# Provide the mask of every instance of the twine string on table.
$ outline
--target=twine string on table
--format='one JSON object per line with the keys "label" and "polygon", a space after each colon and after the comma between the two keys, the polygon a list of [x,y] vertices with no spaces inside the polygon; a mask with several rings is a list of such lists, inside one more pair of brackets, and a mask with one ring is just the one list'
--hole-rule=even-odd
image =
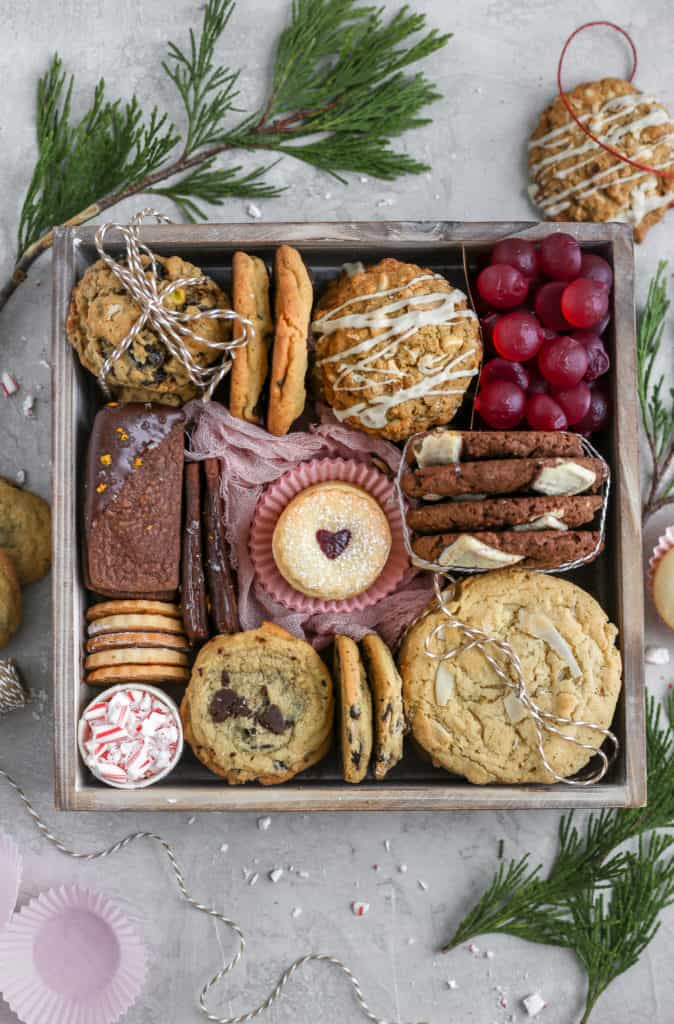
{"label": "twine string on table", "polygon": [[[395,481],[402,521],[405,546],[412,564],[433,573],[436,602],[422,614],[421,619],[438,607],[444,617],[433,629],[425,641],[425,654],[438,662],[449,661],[472,649],[478,649],[505,687],[514,693],[535,729],[537,749],[543,766],[556,782],[572,787],[586,787],[598,783],[607,773],[619,750],[619,740],[611,730],[592,722],[573,719],[544,710],[530,697],[519,657],[508,641],[465,623],[454,615],[449,606],[456,582],[450,571],[472,575],[491,571],[486,569],[469,569],[429,562],[419,557],[413,551],[406,513],[406,501],[402,486],[402,476],[409,469],[414,445],[424,434],[419,432],[406,441]],[[582,778],[565,778],[552,768],[545,754],[544,733],[552,734],[597,756],[599,760],[598,767]],[[588,439],[581,438],[584,453],[603,462],[605,475],[597,543],[589,554],[551,569],[536,570],[544,574],[567,572],[580,567],[593,559],[603,548],[611,479],[609,466]],[[603,736],[610,748],[609,753],[563,730],[568,726],[587,729]],[[438,651],[433,645],[443,646],[445,631],[450,628],[458,632],[461,641],[451,648]],[[499,653],[503,664],[490,651]]]}
{"label": "twine string on table", "polygon": [[[598,27],[608,27],[621,34],[627,41],[631,50],[633,62],[631,71],[627,81],[632,82],[636,72],[638,62],[636,45],[627,31],[615,23],[605,20],[595,20],[582,24],[572,32],[565,42],[560,55],[557,70],[557,83],[559,96],[568,114],[582,131],[588,137],[597,145],[622,162],[646,173],[666,179],[674,178],[674,170],[666,170],[653,167],[635,160],[609,144],[593,132],[577,113],[564,91],[562,81],[563,66],[568,49],[575,38],[586,29]],[[656,140],[652,145],[658,145]]]}
{"label": "twine string on table", "polygon": [[[98,378],[99,384],[106,395],[110,394],[107,382],[115,362],[124,355],[142,330],[147,327],[157,335],[170,354],[184,366],[192,383],[203,392],[204,399],[208,400],[231,367],[233,351],[247,344],[251,321],[230,309],[216,308],[183,313],[171,306],[171,298],[176,291],[198,286],[208,280],[205,276],[177,278],[161,289],[155,254],[140,239],[140,230],[144,220],[150,216],[163,225],[172,223],[168,217],[151,208],[145,208],[133,216],[128,226],[104,222],[96,231],[95,244],[99,256],[140,308],[139,316],[125,337],[103,363]],[[237,338],[220,342],[203,338],[191,326],[196,320],[215,319],[238,322],[241,329]],[[106,234],[111,229],[122,235],[126,250],[126,263],[120,263],[106,252],[104,246]],[[200,365],[186,343],[191,341],[202,348],[223,352],[223,359],[206,367]],[[143,265],[142,256],[149,258],[149,264]]]}
{"label": "twine string on table", "polygon": [[361,1011],[374,1024],[401,1024],[377,1015],[370,1008],[365,998],[359,981],[347,965],[335,956],[319,953],[310,953],[298,958],[286,969],[269,995],[254,1009],[240,1015],[227,1017],[218,1016],[209,1009],[207,999],[211,990],[230,974],[241,960],[246,949],[246,940],[240,925],[215,909],[196,900],[188,890],[184,875],[171,846],[162,836],[151,832],[133,832],[102,850],[87,852],[76,851],[69,847],[54,834],[35,809],[24,791],[8,772],[0,767],[0,779],[4,779],[17,795],[43,837],[61,853],[77,860],[90,862],[100,860],[117,853],[139,840],[149,840],[159,845],[166,854],[182,898],[194,909],[212,918],[232,930],[237,937],[238,947],[233,957],[203,986],[199,996],[199,1008],[207,1020],[213,1024],[244,1024],[257,1018],[277,1002],[294,974],[311,962],[327,963],[338,969],[350,982]]}
{"label": "twine string on table", "polygon": [[12,659],[8,661],[0,661],[0,716],[23,707],[29,702],[29,695],[22,684],[16,664]]}

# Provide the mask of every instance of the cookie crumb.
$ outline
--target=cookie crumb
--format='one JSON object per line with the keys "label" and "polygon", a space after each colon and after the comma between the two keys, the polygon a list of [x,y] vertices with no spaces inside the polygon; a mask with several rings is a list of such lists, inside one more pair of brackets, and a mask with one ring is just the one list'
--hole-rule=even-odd
{"label": "cookie crumb", "polygon": [[535,992],[521,1000],[527,1012],[528,1016],[533,1017],[537,1016],[546,1006],[547,1004],[540,994],[541,993]]}
{"label": "cookie crumb", "polygon": [[351,904],[351,909],[354,916],[361,917],[368,913],[370,907],[369,903],[362,901],[353,901]]}
{"label": "cookie crumb", "polygon": [[268,875],[269,879],[272,883],[276,883],[280,880],[284,873],[284,869],[280,867],[276,867],[270,871]]}
{"label": "cookie crumb", "polygon": [[262,817],[257,820],[257,826],[260,831],[266,831],[270,828],[271,824],[271,817]]}

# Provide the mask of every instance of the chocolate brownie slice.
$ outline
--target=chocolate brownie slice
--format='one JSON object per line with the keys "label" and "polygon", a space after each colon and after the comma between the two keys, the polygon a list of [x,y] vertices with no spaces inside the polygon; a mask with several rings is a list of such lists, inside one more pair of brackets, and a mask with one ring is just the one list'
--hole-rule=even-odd
{"label": "chocolate brownie slice", "polygon": [[500,458],[583,457],[582,439],[576,434],[557,431],[474,431],[434,430],[426,433],[412,445],[412,453],[419,466],[446,465],[462,460],[467,461]]}
{"label": "chocolate brownie slice", "polygon": [[169,600],[178,588],[181,538],[182,483],[184,456],[184,414],[180,411],[157,405],[111,403],[99,411],[95,419],[88,448],[85,487],[84,518],[86,585],[98,594],[114,597],[122,595],[140,597],[159,596]]}
{"label": "chocolate brownie slice", "polygon": [[468,568],[496,568],[500,565],[515,564],[532,568],[552,568],[588,555],[593,551],[600,539],[597,531],[568,531],[544,530],[546,531],[459,533],[451,533],[419,537],[412,542],[414,553],[430,562],[449,566],[453,565]]}
{"label": "chocolate brownie slice", "polygon": [[[416,532],[429,534],[455,530],[468,531],[525,526],[532,530],[575,528],[591,521],[602,506],[603,498],[597,494],[580,496],[538,497],[505,497],[480,500],[450,501],[409,510],[407,517],[408,526]],[[557,526],[555,520],[564,525]]]}
{"label": "chocolate brownie slice", "polygon": [[452,496],[470,493],[501,494],[528,491],[551,495],[566,495],[598,490],[606,477],[606,467],[602,460],[586,457],[574,457],[573,459],[550,458],[497,459],[424,467],[405,473],[402,478],[402,489],[411,497],[426,498],[430,495]]}

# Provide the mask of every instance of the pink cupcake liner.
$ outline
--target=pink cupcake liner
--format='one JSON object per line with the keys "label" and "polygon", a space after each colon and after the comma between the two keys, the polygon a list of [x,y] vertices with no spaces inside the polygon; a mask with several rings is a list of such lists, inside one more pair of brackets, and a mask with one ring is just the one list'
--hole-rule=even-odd
{"label": "pink cupcake liner", "polygon": [[114,1024],[135,1002],[142,991],[146,974],[146,953],[143,943],[131,922],[112,900],[98,892],[76,886],[65,886],[43,893],[23,907],[0,936],[0,990],[10,1007],[24,1024]]}
{"label": "pink cupcake liner", "polygon": [[[656,569],[663,557],[674,548],[674,527],[668,527],[658,540],[656,545],[649,560],[647,577],[649,594],[658,613],[663,622],[671,628],[674,628],[673,624],[666,621],[663,614],[657,606],[655,599],[654,586],[654,577]],[[672,603],[674,606],[674,599]]]}
{"label": "pink cupcake liner", "polygon": [[18,846],[12,838],[5,834],[0,834],[0,933],[9,922],[14,911],[20,888],[23,868],[22,859]]}
{"label": "pink cupcake liner", "polygon": [[[252,523],[249,542],[250,553],[257,577],[264,588],[273,599],[284,606],[307,615],[330,612],[348,613],[362,610],[375,604],[394,591],[409,568],[409,561],[404,542],[404,527],[394,485],[388,477],[367,462],[337,458],[323,458],[300,463],[270,484],[259,500]],[[392,539],[391,549],[388,560],[380,576],[366,591],[355,597],[342,600],[325,600],[305,595],[293,589],[281,575],[276,566],[272,550],[272,539],[275,526],[283,510],[298,493],[313,485],[332,481],[346,482],[362,488],[378,501],[388,520]]]}

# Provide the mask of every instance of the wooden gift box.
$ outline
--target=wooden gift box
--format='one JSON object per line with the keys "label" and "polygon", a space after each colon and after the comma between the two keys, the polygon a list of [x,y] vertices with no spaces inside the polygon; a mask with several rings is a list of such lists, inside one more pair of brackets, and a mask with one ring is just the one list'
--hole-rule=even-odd
{"label": "wooden gift box", "polygon": [[[83,370],[67,341],[65,327],[71,291],[86,267],[97,258],[93,227],[58,229],[54,243],[53,336],[53,607],[54,611],[53,654],[55,712],[55,797],[58,808],[70,810],[202,811],[441,810],[639,806],[646,800],[646,766],[643,656],[643,588],[638,445],[639,425],[636,385],[635,322],[632,234],[628,227],[617,224],[563,224],[585,248],[606,257],[614,268],[613,308],[608,347],[613,360],[609,378],[614,402],[607,435],[593,439],[612,467],[612,481],[606,548],[598,560],[570,575],[597,598],[619,628],[619,643],[624,665],[624,685],[613,727],[620,741],[620,753],[602,783],[585,788],[562,785],[472,785],[420,760],[411,749],[384,781],[348,785],[341,780],[337,753],[288,783],[273,787],[227,785],[196,761],[188,749],[176,770],[165,781],[138,791],[116,790],[96,781],[80,760],[76,735],[80,711],[93,692],[82,682],[87,598],[82,578],[79,535],[84,458],[91,424],[101,400],[94,378]],[[240,248],[268,259],[283,241],[300,248],[318,289],[348,261],[373,262],[387,255],[429,266],[465,289],[464,258],[470,270],[499,238],[516,234],[535,240],[544,237],[560,225],[496,222],[315,223],[168,225],[141,228],[141,240],[160,254],[184,256],[228,289],[232,254]],[[105,245],[112,254],[123,249],[119,235],[110,231]]]}

